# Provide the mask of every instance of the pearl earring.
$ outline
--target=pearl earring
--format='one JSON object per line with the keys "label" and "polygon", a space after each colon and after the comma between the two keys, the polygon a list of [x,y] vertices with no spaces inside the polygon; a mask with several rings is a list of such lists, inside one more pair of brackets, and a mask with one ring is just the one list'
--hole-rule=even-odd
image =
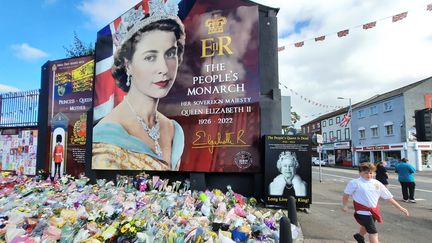
{"label": "pearl earring", "polygon": [[128,75],[127,78],[126,86],[129,87],[131,83],[131,75]]}

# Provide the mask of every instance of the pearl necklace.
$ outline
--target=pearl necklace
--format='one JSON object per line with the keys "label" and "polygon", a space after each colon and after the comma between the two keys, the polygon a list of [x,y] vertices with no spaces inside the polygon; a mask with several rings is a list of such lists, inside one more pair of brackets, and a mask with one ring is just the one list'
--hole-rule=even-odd
{"label": "pearl necklace", "polygon": [[160,125],[158,117],[155,112],[155,124],[154,126],[150,128],[145,122],[143,118],[138,115],[135,110],[129,102],[126,95],[125,95],[124,99],[128,105],[130,109],[134,114],[135,115],[137,120],[141,125],[144,130],[148,135],[154,142],[155,144],[155,152],[158,156],[162,157],[162,151],[159,143],[160,133]]}

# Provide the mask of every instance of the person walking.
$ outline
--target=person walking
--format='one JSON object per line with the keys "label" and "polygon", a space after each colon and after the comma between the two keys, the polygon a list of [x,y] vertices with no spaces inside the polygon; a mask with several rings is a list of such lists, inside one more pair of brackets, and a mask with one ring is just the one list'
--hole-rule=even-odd
{"label": "person walking", "polygon": [[387,187],[389,183],[388,182],[388,173],[386,168],[385,168],[387,164],[386,161],[381,161],[377,163],[376,168],[376,175],[375,179],[379,181],[384,185]]}
{"label": "person walking", "polygon": [[410,161],[404,157],[397,166],[395,172],[398,173],[398,179],[401,185],[402,189],[403,200],[406,202],[416,203],[416,201],[414,197],[415,189],[415,180],[414,173],[416,173],[416,169],[410,164],[406,162]]}
{"label": "person walking", "polygon": [[375,225],[375,221],[382,222],[382,217],[380,214],[378,201],[381,197],[398,209],[407,216],[409,216],[408,210],[401,206],[398,202],[393,199],[393,196],[385,186],[377,180],[372,178],[376,168],[372,163],[362,163],[359,167],[359,178],[351,180],[347,185],[344,191],[344,194],[342,198],[342,210],[347,213],[348,209],[348,202],[350,195],[353,199],[354,209],[355,210],[354,217],[360,225],[359,232],[353,235],[354,239],[359,243],[364,243],[365,239],[364,236],[368,233],[369,243],[378,243],[378,232]]}

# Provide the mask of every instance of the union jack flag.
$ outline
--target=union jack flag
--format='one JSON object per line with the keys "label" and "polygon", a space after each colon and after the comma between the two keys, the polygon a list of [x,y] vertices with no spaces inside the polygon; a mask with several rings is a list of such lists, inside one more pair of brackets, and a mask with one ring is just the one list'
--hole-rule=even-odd
{"label": "union jack flag", "polygon": [[349,33],[349,29],[348,29],[341,31],[337,32],[338,37],[343,37],[348,35]]}
{"label": "union jack flag", "polygon": [[376,26],[376,21],[372,22],[371,22],[363,25],[363,29],[366,29],[364,30],[372,28]]}
{"label": "union jack flag", "polygon": [[325,40],[325,36],[319,36],[321,37],[316,37],[315,39],[316,43],[318,41],[324,41]]}
{"label": "union jack flag", "polygon": [[102,118],[106,115],[117,105],[122,101],[124,96],[126,93],[118,87],[111,73],[111,69],[113,62],[113,55],[116,49],[116,42],[114,38],[117,29],[119,29],[122,19],[127,17],[128,12],[132,12],[133,9],[141,9],[145,13],[149,12],[148,0],[141,1],[128,11],[100,30],[97,34],[95,62],[96,63],[95,72],[95,86],[94,109],[94,122]]}
{"label": "union jack flag", "polygon": [[351,117],[351,113],[352,113],[350,109],[344,116],[340,123],[339,122],[339,126],[343,127],[347,126],[350,121]]}
{"label": "union jack flag", "polygon": [[392,22],[396,22],[401,20],[407,17],[407,13],[409,12],[404,12],[393,16],[392,18]]}
{"label": "union jack flag", "polygon": [[298,42],[294,44],[296,48],[297,47],[302,47],[304,44],[303,40],[302,42]]}

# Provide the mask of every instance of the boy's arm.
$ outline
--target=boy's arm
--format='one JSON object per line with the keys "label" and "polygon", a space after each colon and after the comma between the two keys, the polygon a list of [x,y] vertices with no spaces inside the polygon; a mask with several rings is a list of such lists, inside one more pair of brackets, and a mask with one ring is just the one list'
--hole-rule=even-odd
{"label": "boy's arm", "polygon": [[388,199],[387,198],[387,202],[388,202],[398,209],[407,216],[409,216],[409,214],[408,210],[401,206],[397,201],[392,198]]}
{"label": "boy's arm", "polygon": [[349,195],[345,193],[344,194],[342,198],[342,210],[345,212],[349,211],[348,210],[348,204],[347,206],[349,198],[350,195]]}

